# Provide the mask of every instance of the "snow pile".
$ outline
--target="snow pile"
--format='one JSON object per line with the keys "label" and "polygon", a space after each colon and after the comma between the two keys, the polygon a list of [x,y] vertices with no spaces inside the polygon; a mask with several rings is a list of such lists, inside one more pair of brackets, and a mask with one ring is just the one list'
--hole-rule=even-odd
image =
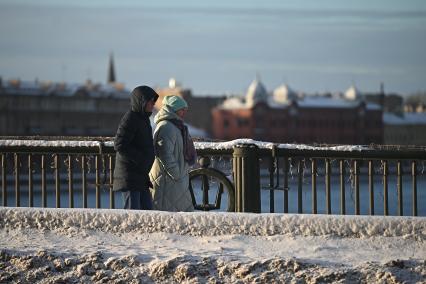
{"label": "snow pile", "polygon": [[87,209],[0,208],[0,283],[60,283],[92,282],[96,283],[185,282],[195,283],[218,282],[228,283],[243,282],[300,282],[304,283],[353,282],[377,283],[392,282],[421,283],[426,277],[426,219],[422,217],[385,217],[228,213],[174,213],[154,211],[139,211]]}
{"label": "snow pile", "polygon": [[200,236],[218,236],[234,234],[256,236],[290,235],[295,236],[317,236],[330,235],[342,237],[353,237],[362,238],[378,236],[393,237],[409,237],[426,239],[426,223],[423,218],[413,217],[400,217],[390,216],[385,218],[376,216],[346,216],[279,214],[223,213],[202,212],[188,213],[181,212],[177,213],[154,211],[145,211],[97,209],[47,209],[33,208],[29,209],[15,208],[0,208],[0,228],[38,229],[54,231],[74,231],[70,228],[75,228],[87,230],[95,230],[112,233],[127,233],[131,232],[144,233],[172,233],[181,235]]}
{"label": "snow pile", "polygon": [[5,252],[1,252],[0,258],[7,264],[4,271],[0,271],[0,280],[9,283],[424,283],[426,271],[422,265],[415,261],[391,261],[382,265],[371,263],[354,268],[336,267],[332,268],[315,264],[306,263],[293,259],[275,259],[255,261],[248,263],[241,263],[234,261],[227,262],[210,257],[201,257],[181,256],[161,261],[153,261],[148,264],[141,258],[135,255],[119,258],[107,258],[99,252],[81,257],[76,255],[62,256],[44,251],[40,251],[31,255],[22,256]]}

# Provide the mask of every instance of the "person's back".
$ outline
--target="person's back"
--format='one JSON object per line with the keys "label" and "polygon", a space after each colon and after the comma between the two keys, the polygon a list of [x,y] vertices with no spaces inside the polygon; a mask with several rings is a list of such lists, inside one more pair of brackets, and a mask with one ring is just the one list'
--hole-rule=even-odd
{"label": "person's back", "polygon": [[114,145],[116,152],[116,160],[114,172],[114,177],[113,190],[123,192],[124,209],[152,209],[152,202],[149,190],[150,182],[148,174],[152,166],[154,159],[154,149],[153,144],[152,129],[149,118],[158,95],[152,88],[145,86],[139,86],[132,91],[131,98],[130,110],[125,113],[119,125],[115,138]]}

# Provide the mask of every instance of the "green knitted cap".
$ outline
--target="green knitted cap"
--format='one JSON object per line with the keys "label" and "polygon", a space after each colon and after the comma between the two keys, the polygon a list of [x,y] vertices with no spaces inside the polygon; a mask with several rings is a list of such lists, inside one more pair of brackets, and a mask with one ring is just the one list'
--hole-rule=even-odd
{"label": "green knitted cap", "polygon": [[174,112],[184,108],[188,108],[188,104],[187,103],[184,99],[179,96],[173,95],[169,96],[167,96],[163,98],[162,104],[171,107]]}

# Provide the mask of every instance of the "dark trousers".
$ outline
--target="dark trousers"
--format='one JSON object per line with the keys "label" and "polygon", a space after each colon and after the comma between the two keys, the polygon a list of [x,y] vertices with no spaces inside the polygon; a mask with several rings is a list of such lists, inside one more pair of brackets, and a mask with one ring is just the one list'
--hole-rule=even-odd
{"label": "dark trousers", "polygon": [[147,189],[143,189],[145,190],[139,191],[122,190],[123,204],[124,202],[124,209],[146,210],[152,210],[152,199],[150,191]]}

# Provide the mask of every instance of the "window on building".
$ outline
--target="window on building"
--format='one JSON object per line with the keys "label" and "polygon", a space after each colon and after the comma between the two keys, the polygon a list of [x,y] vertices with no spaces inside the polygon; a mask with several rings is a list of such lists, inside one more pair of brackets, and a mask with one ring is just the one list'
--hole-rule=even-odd
{"label": "window on building", "polygon": [[249,125],[249,121],[245,118],[238,118],[237,121],[237,125],[240,127],[245,127]]}
{"label": "window on building", "polygon": [[224,128],[228,128],[229,126],[229,122],[226,118],[223,122],[223,126]]}

